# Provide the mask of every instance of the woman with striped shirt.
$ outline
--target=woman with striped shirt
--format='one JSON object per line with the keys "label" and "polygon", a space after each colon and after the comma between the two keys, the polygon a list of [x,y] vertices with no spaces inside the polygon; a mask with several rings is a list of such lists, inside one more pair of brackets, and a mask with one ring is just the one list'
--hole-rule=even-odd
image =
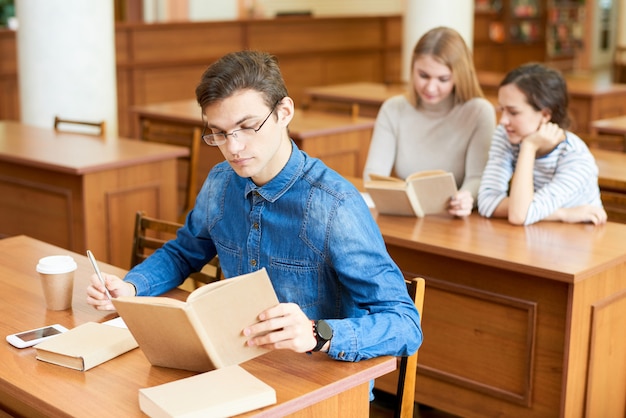
{"label": "woman with striped shirt", "polygon": [[478,195],[478,211],[482,216],[507,218],[514,225],[528,225],[543,220],[569,222],[590,222],[596,225],[606,223],[607,216],[602,205],[598,183],[598,169],[593,156],[583,141],[567,129],[570,123],[567,113],[568,95],[565,81],[560,73],[541,64],[530,63],[521,66],[508,73],[500,84],[498,97],[501,113],[500,123],[494,134],[490,149],[488,161],[482,177]]}

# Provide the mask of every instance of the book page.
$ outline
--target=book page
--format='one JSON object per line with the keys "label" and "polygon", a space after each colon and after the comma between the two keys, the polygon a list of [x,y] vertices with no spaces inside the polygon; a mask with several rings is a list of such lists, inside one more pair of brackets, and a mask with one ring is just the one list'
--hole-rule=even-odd
{"label": "book page", "polygon": [[370,181],[387,181],[404,183],[405,181],[399,178],[390,176],[385,176],[377,174],[369,174]]}
{"label": "book page", "polygon": [[406,178],[406,182],[408,183],[413,180],[419,178],[434,176],[436,176],[446,174],[446,171],[437,169],[438,170],[429,170],[417,172],[410,175]]}
{"label": "book page", "polygon": [[240,363],[265,353],[267,350],[257,347],[250,347],[245,344],[249,337],[244,336],[242,332],[244,328],[258,321],[258,315],[264,310],[274,306],[279,303],[268,275],[264,268],[255,272],[224,280],[217,286],[212,286],[210,291],[199,292],[194,291],[188,300],[196,315],[199,323],[201,323],[214,351],[213,362],[217,368]]}
{"label": "book page", "polygon": [[166,367],[203,372],[215,368],[203,344],[202,340],[189,317],[187,311],[189,307],[183,302],[178,301],[169,305],[163,301],[166,297],[121,297],[113,300],[114,305],[143,352],[152,365]]}
{"label": "book page", "polygon": [[377,187],[377,185],[366,183],[365,187],[374,203],[376,210],[381,214],[405,216],[416,216],[413,206],[408,196],[404,183],[401,183],[401,188],[391,187]]}
{"label": "book page", "polygon": [[410,181],[409,186],[413,189],[418,200],[424,215],[442,213],[447,213],[447,208],[451,197],[455,195],[457,191],[456,184],[452,173],[446,173],[424,177],[419,177]]}

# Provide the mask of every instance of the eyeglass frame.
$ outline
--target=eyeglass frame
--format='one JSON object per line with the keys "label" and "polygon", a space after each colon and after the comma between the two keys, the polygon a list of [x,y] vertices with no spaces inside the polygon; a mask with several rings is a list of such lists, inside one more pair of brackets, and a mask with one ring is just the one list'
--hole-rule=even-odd
{"label": "eyeglass frame", "polygon": [[[207,145],[212,146],[218,146],[222,145],[226,143],[229,135],[238,140],[237,133],[243,131],[254,131],[255,134],[261,129],[276,109],[277,105],[283,100],[281,99],[275,103],[270,112],[267,116],[259,126],[258,128],[242,128],[236,129],[230,132],[231,133],[226,132],[205,134],[207,128],[207,124],[204,124],[203,130],[201,136],[203,140]],[[210,143],[210,140],[206,137],[215,137],[216,135],[224,137],[223,142],[217,143]],[[204,121],[204,117],[202,114],[203,119]]]}

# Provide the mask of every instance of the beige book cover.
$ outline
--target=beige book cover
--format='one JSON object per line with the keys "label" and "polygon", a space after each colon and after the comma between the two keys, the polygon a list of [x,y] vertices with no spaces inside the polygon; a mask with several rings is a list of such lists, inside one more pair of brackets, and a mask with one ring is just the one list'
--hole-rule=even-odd
{"label": "beige book cover", "polygon": [[452,173],[441,170],[431,170],[412,174],[405,180],[392,177],[370,174],[370,180],[363,183],[379,213],[393,215],[422,217],[429,214],[446,213],[450,198],[457,193],[456,183]]}
{"label": "beige book cover", "polygon": [[258,321],[258,316],[262,311],[279,303],[268,275],[264,268],[255,272],[211,283],[194,290],[185,301],[164,297],[121,297],[113,300],[113,304],[135,338],[149,361],[152,365],[202,372],[241,363],[264,353],[266,349],[246,345],[247,338],[241,333],[244,328]]}
{"label": "beige book cover", "polygon": [[137,343],[128,329],[94,322],[87,322],[53,338],[35,345],[37,359],[43,361],[82,371],[86,371],[137,347]]}
{"label": "beige book cover", "polygon": [[274,389],[239,366],[234,365],[207,372],[161,385],[139,390],[139,403],[141,411],[153,418],[162,418],[169,417],[186,418],[229,417],[276,403],[276,393]]}

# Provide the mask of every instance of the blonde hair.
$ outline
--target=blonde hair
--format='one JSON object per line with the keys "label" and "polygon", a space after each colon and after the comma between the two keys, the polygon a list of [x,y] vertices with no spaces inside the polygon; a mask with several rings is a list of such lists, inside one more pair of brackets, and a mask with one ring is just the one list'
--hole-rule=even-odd
{"label": "blonde hair", "polygon": [[483,93],[477,78],[470,50],[459,33],[452,28],[444,27],[436,27],[425,33],[419,40],[414,48],[410,65],[410,78],[409,99],[414,106],[419,105],[419,97],[414,87],[414,73],[413,68],[417,59],[427,55],[446,66],[451,70],[454,87],[453,94],[455,104],[461,104],[475,97],[484,97]]}

